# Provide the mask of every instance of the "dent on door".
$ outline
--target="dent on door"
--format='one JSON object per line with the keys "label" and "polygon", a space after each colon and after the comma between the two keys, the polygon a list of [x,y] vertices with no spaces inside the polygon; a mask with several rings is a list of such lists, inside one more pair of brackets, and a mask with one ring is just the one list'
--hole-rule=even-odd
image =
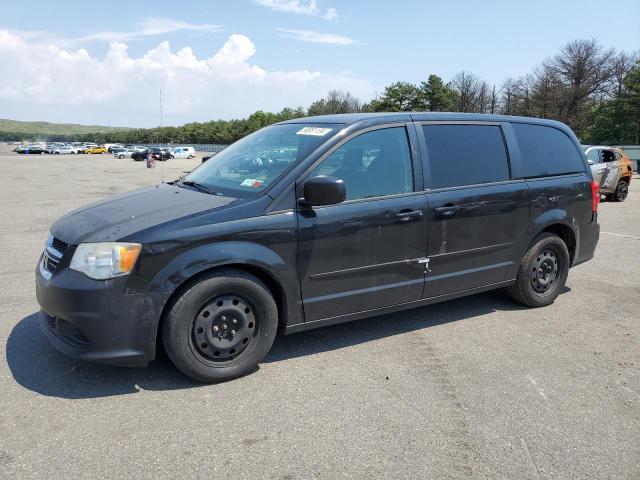
{"label": "dent on door", "polygon": [[600,183],[602,189],[609,190],[613,191],[616,188],[620,174],[619,162],[610,162],[606,164],[606,168],[603,172],[602,179],[599,183]]}
{"label": "dent on door", "polygon": [[432,207],[428,244],[429,270],[426,280],[424,297],[431,297],[505,281],[507,273],[513,262],[514,239],[525,230],[529,216],[529,204],[527,187],[523,182],[501,185],[434,193],[429,195],[429,203]]}

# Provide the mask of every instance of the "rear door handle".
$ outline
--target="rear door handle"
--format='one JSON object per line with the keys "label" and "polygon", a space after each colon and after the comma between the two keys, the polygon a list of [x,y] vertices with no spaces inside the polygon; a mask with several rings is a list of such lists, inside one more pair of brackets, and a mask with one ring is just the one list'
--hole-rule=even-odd
{"label": "rear door handle", "polygon": [[404,210],[395,214],[395,218],[400,222],[407,222],[421,218],[423,214],[422,210]]}
{"label": "rear door handle", "polygon": [[452,217],[459,211],[459,206],[443,206],[434,208],[434,213],[436,218],[440,218],[445,219]]}

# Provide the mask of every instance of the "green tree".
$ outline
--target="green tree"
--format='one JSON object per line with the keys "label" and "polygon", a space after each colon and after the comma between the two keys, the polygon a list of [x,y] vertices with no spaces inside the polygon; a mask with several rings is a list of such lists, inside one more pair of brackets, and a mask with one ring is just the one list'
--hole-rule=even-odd
{"label": "green tree", "polygon": [[640,61],[626,76],[622,83],[622,87],[613,99],[604,101],[592,109],[589,116],[589,125],[585,139],[590,143],[624,144],[629,143],[640,144]]}
{"label": "green tree", "polygon": [[454,111],[457,100],[457,93],[449,85],[444,83],[441,77],[432,73],[428,78],[427,82],[422,82],[420,87],[425,109],[429,111]]}
{"label": "green tree", "polygon": [[409,82],[396,82],[386,87],[383,94],[379,97],[374,99],[368,104],[363,107],[364,111],[377,112],[385,111],[389,112],[414,111],[424,110],[424,99],[421,91],[419,87]]}

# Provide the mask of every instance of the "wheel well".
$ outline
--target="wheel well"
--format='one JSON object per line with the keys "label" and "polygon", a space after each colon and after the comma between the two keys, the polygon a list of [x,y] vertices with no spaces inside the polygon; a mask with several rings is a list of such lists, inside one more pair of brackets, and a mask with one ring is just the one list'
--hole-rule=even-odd
{"label": "wheel well", "polygon": [[274,298],[278,311],[278,321],[279,329],[283,328],[285,324],[286,314],[286,303],[283,289],[279,282],[266,270],[253,265],[243,264],[227,264],[207,269],[198,273],[187,279],[176,288],[166,302],[161,313],[156,334],[156,359],[160,348],[162,348],[161,331],[163,320],[166,313],[172,304],[175,298],[181,294],[187,284],[197,281],[198,279],[218,270],[234,270],[248,273],[256,277],[264,283]]}
{"label": "wheel well", "polygon": [[560,237],[564,242],[569,252],[570,260],[570,264],[573,264],[575,254],[576,246],[576,240],[575,235],[573,231],[569,226],[561,224],[554,224],[545,228],[541,233],[548,232],[556,235]]}
{"label": "wheel well", "polygon": [[620,181],[625,183],[630,184],[630,182],[631,176],[624,176],[620,178]]}

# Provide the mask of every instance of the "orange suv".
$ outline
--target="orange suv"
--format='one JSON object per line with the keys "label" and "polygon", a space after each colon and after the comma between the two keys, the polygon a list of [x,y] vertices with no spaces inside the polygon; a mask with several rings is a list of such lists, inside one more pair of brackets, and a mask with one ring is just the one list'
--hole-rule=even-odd
{"label": "orange suv", "polygon": [[633,174],[633,168],[632,163],[628,156],[620,148],[604,146],[590,146],[585,148],[585,154],[592,171],[593,177],[600,185],[601,193],[606,196],[607,200],[613,200],[619,202],[624,201],[628,194],[630,181]]}

